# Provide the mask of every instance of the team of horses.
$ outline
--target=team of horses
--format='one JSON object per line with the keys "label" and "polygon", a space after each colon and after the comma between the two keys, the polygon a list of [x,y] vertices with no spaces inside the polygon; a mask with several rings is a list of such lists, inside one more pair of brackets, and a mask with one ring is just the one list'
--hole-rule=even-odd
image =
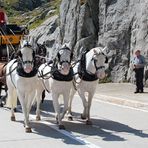
{"label": "team of horses", "polygon": [[[16,58],[15,58],[6,64],[6,70],[5,77],[6,75],[7,93],[7,101],[6,106],[11,108],[11,120],[15,122],[15,114],[14,110],[17,106],[17,99],[19,99],[22,109],[24,116],[24,126],[26,132],[32,132],[31,128],[29,124],[29,114],[32,106],[35,101],[37,105],[36,112],[36,120],[40,120],[40,103],[43,96],[43,92],[47,91],[51,93],[55,114],[55,118],[57,122],[59,129],[65,129],[62,120],[67,112],[69,119],[73,120],[72,119],[72,112],[71,110],[72,100],[76,91],[77,91],[82,100],[84,108],[82,115],[81,114],[82,119],[86,119],[86,124],[91,124],[90,114],[90,110],[93,96],[94,96],[96,87],[98,83],[98,79],[103,79],[105,76],[105,63],[107,63],[107,57],[102,47],[97,47],[85,52],[81,53],[81,57],[77,60],[73,61],[73,52],[67,44],[63,44],[58,50],[56,55],[51,61],[40,60],[44,62],[39,62],[40,57],[44,57],[46,54],[45,49],[43,50],[45,55],[41,56],[36,54],[36,47],[32,46],[30,42],[26,40],[22,40],[20,43],[20,47],[16,54]],[[63,98],[63,107],[60,106],[59,98],[62,94]],[[86,92],[89,94],[86,96]]]}

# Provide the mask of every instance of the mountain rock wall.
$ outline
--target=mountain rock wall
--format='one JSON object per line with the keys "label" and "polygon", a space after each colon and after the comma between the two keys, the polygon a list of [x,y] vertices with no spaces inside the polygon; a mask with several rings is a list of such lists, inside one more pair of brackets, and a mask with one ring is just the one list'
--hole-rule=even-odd
{"label": "mountain rock wall", "polygon": [[[83,50],[90,49],[94,47],[99,46],[107,47],[108,55],[110,56],[109,65],[109,75],[113,82],[121,82],[129,80],[132,80],[130,68],[129,67],[131,58],[132,58],[136,49],[140,49],[147,61],[148,53],[148,0],[62,0],[60,8],[60,15],[57,20],[56,27],[52,33],[47,33],[46,41],[54,53],[56,47],[66,42],[71,44],[70,45],[74,51],[75,57],[78,57],[83,47]],[[50,30],[50,25],[42,30],[37,28],[35,32],[39,31],[40,33],[38,39],[41,43],[41,38],[44,33]],[[51,41],[51,36],[55,39]]]}

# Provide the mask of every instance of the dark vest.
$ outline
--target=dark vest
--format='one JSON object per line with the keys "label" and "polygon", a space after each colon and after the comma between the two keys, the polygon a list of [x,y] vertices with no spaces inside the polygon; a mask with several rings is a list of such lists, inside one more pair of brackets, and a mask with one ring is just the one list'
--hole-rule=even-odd
{"label": "dark vest", "polygon": [[33,77],[37,74],[38,70],[35,66],[34,66],[33,70],[29,73],[26,73],[23,68],[22,65],[22,63],[20,62],[18,62],[17,69],[17,74],[22,77],[27,77],[28,78]]}
{"label": "dark vest", "polygon": [[[61,74],[57,68],[57,66],[53,66],[51,70],[51,71],[55,71],[52,73],[52,78],[59,81],[72,81],[73,79],[73,74],[74,76],[73,70],[71,67],[70,70],[68,74],[66,75]],[[54,70],[55,69],[57,70]]]}

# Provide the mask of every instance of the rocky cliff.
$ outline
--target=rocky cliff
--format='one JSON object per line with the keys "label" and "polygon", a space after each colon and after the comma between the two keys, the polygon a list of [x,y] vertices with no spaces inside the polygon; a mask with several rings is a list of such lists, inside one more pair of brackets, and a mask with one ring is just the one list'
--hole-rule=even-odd
{"label": "rocky cliff", "polygon": [[5,7],[7,9],[13,9],[19,11],[24,11],[33,10],[35,8],[40,6],[44,3],[48,1],[49,0],[0,0],[0,4],[1,2]]}
{"label": "rocky cliff", "polygon": [[[53,21],[49,20],[50,24],[46,23],[47,27],[41,30],[41,28],[35,30],[35,36],[38,36],[38,41],[41,42],[46,41],[48,46],[54,51],[57,46],[65,42],[69,42],[73,50],[74,48],[75,57],[79,55],[81,47],[85,47],[82,49],[90,49],[96,46],[100,46],[107,47],[110,56],[109,69],[109,74],[113,82],[122,82],[131,78],[131,73],[129,69],[130,60],[134,53],[134,50],[139,49],[141,50],[143,55],[147,58],[148,56],[148,49],[147,51],[148,43],[148,0],[62,0],[60,8],[60,14],[59,18],[54,16]],[[43,38],[46,34],[47,36]]]}

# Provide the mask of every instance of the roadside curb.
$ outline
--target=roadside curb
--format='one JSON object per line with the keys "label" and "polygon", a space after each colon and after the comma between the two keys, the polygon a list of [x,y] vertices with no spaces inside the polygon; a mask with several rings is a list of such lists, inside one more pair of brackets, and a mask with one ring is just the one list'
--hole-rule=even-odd
{"label": "roadside curb", "polygon": [[101,101],[115,104],[120,105],[131,107],[138,109],[140,109],[148,111],[148,103],[141,102],[139,101],[135,101],[122,98],[111,96],[104,95],[96,93],[94,97],[96,101]]}

